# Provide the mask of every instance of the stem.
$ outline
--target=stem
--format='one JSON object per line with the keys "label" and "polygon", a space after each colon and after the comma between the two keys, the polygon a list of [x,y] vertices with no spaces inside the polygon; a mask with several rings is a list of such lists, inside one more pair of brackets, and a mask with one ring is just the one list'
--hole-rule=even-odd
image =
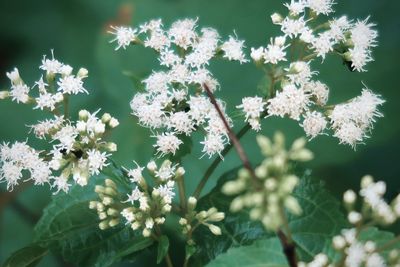
{"label": "stem", "polygon": [[286,257],[290,267],[297,267],[297,260],[294,243],[290,242],[284,233],[280,230],[278,230],[277,234],[280,240],[281,244],[283,248],[283,251]]}
{"label": "stem", "polygon": [[[157,224],[154,229],[155,229],[155,234],[150,235],[154,238],[152,239],[155,239],[158,243],[161,235],[161,230],[158,226]],[[172,261],[170,256],[169,253],[168,251],[164,258],[168,267],[173,267]]]}
{"label": "stem", "polygon": [[185,190],[184,177],[179,177],[177,180],[179,194],[180,202],[180,206],[183,211],[186,212],[186,194]]}
{"label": "stem", "polygon": [[165,257],[165,260],[168,267],[173,267],[172,261],[170,257],[169,252],[168,252]]}
{"label": "stem", "polygon": [[67,120],[69,117],[69,96],[65,94],[63,96],[64,115],[64,116]]}
{"label": "stem", "polygon": [[204,88],[212,104],[215,108],[226,129],[228,133],[228,135],[232,142],[240,158],[243,163],[243,165],[249,172],[253,178],[254,181],[257,181],[257,179],[253,169],[245,152],[234,132],[233,132],[228,123],[213,94],[209,88],[206,84],[203,84],[203,88]]}
{"label": "stem", "polygon": [[389,241],[383,245],[379,247],[374,251],[376,252],[381,252],[389,248],[399,242],[400,242],[400,235],[397,236],[393,239]]}

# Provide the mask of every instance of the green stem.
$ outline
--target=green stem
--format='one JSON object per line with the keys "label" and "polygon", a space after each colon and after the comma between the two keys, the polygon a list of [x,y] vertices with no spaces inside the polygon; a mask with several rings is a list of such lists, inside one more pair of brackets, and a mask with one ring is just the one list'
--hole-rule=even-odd
{"label": "green stem", "polygon": [[69,117],[69,96],[65,94],[63,96],[64,115],[64,116],[67,120]]}
{"label": "green stem", "polygon": [[184,177],[179,177],[177,180],[178,189],[179,193],[180,202],[180,206],[183,211],[186,212],[186,194],[185,190]]}
{"label": "green stem", "polygon": [[393,239],[389,241],[383,245],[379,247],[374,251],[379,253],[387,249],[400,242],[400,235],[397,236]]}

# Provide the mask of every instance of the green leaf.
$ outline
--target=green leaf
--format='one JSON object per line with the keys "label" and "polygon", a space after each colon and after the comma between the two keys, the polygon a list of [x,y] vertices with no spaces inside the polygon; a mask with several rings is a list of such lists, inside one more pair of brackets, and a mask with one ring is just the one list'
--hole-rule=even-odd
{"label": "green leaf", "polygon": [[324,183],[311,178],[307,173],[301,180],[299,185],[296,188],[293,195],[296,197],[303,211],[302,216],[296,216],[288,214],[289,224],[294,240],[297,246],[297,250],[302,260],[308,260],[317,254],[323,251],[327,251],[331,247],[332,237],[340,233],[341,229],[346,228],[348,224],[342,211],[340,203],[324,188]]}
{"label": "green leaf", "polygon": [[35,228],[35,241],[50,248],[56,253],[61,254],[66,261],[74,263],[80,266],[109,266],[116,262],[126,259],[134,260],[135,252],[139,251],[149,246],[153,243],[151,239],[145,238],[138,233],[122,225],[104,231],[100,230],[98,226],[99,220],[95,211],[88,209],[88,201],[97,199],[97,194],[93,192],[96,182],[100,183],[104,179],[99,177],[92,177],[90,182],[87,186],[83,187],[76,185],[67,194],[61,193],[55,196],[44,211],[43,215]]}
{"label": "green leaf", "polygon": [[167,236],[163,235],[162,235],[159,240],[157,254],[157,264],[159,264],[164,258],[167,255],[169,247],[169,240]]}
{"label": "green leaf", "polygon": [[5,267],[35,267],[48,252],[48,249],[40,246],[36,244],[32,244],[17,251],[12,254],[5,262],[2,266]]}
{"label": "green leaf", "polygon": [[185,156],[191,153],[193,147],[193,143],[192,138],[183,134],[176,136],[183,142],[180,146],[178,150],[175,154],[170,156],[170,160],[173,162],[177,162],[179,161]]}
{"label": "green leaf", "polygon": [[[391,232],[379,230],[378,228],[374,227],[370,227],[360,232],[359,240],[364,241],[370,240],[373,241],[378,249],[386,244],[390,241],[394,239],[396,236]],[[386,260],[388,257],[389,252],[393,249],[400,249],[400,242],[397,242],[397,243],[379,252]]]}
{"label": "green leaf", "polygon": [[209,263],[206,267],[286,267],[288,266],[286,258],[282,251],[281,247],[280,242],[277,238],[270,238],[268,239],[259,240],[248,246],[243,246],[229,249],[226,253],[220,255],[214,260]]}

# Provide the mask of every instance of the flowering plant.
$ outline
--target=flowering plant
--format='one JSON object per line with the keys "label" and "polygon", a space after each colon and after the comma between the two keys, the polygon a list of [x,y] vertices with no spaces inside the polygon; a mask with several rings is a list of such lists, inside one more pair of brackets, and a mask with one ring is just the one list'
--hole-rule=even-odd
{"label": "flowering plant", "polygon": [[[26,84],[16,68],[6,74],[10,81],[10,90],[0,91],[0,97],[47,112],[47,118],[29,126],[31,134],[48,144],[41,148],[33,148],[27,141],[3,142],[0,146],[0,179],[10,191],[24,182],[50,186],[55,195],[35,228],[35,237],[32,244],[10,256],[4,266],[34,266],[49,250],[80,266],[109,266],[120,261],[132,261],[151,255],[155,263],[170,266],[339,266],[400,266],[399,237],[377,228],[396,224],[400,216],[400,195],[390,200],[385,199],[386,184],[369,176],[362,177],[360,192],[346,191],[343,196],[344,210],[320,183],[309,177],[309,171],[302,170],[301,163],[313,160],[313,153],[306,147],[307,141],[322,135],[331,135],[354,149],[371,135],[374,122],[384,115],[378,110],[385,101],[364,84],[359,96],[340,103],[330,103],[330,88],[318,79],[317,67],[329,56],[339,57],[351,72],[365,72],[367,63],[373,61],[371,49],[376,46],[378,33],[370,19],[352,20],[345,16],[330,18],[335,4],[333,0],[293,0],[285,4],[287,15],[271,14],[272,23],[281,28],[281,35],[271,38],[267,46],[248,49],[236,33],[224,38],[213,28],[200,28],[198,19],[181,19],[166,27],[160,19],[152,20],[134,28],[127,26],[114,26],[109,30],[117,50],[142,46],[155,51],[161,67],[142,80],[143,90],[135,93],[129,104],[137,123],[151,132],[150,140],[155,152],[144,167],[133,160],[132,166],[121,166],[111,158],[117,151],[117,144],[108,140],[110,132],[119,125],[119,120],[102,110],[70,112],[71,95],[88,94],[84,81],[90,73],[85,68],[75,69],[53,57],[44,56],[39,68],[43,73],[33,85]],[[269,84],[258,96],[243,96],[241,103],[235,103],[240,115],[228,114],[227,103],[215,96],[223,89],[209,68],[212,60],[236,61],[240,64],[255,64],[267,77]],[[274,116],[297,121],[305,135],[286,147],[284,134],[277,131],[271,139],[262,134],[262,122]],[[191,169],[186,169],[182,160],[197,145],[201,146],[200,161],[205,156],[215,158],[193,192],[188,193],[184,182],[191,177]],[[233,147],[242,161],[242,167],[228,172],[208,194],[202,195],[204,187],[213,172]],[[258,132],[256,140],[264,160],[253,166],[239,139],[250,130]],[[245,122],[243,128],[235,134],[233,126]]]}

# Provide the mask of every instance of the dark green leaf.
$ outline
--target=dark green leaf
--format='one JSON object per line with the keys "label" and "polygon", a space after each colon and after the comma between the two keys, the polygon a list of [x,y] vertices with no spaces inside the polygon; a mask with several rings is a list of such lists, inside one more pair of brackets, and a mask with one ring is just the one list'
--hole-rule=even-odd
{"label": "dark green leaf", "polygon": [[214,260],[209,263],[206,267],[288,267],[287,261],[281,247],[280,242],[277,238],[270,238],[256,241],[252,244],[247,246],[243,246],[235,248],[230,248],[227,252],[220,255]]}
{"label": "dark green leaf", "polygon": [[48,252],[48,249],[40,246],[36,244],[31,245],[23,248],[13,253],[5,262],[2,266],[5,267],[33,267],[37,265],[41,260]]}
{"label": "dark green leaf", "polygon": [[303,210],[302,216],[293,216],[289,215],[289,225],[292,232],[293,238],[297,246],[297,250],[300,254],[301,260],[308,260],[320,252],[325,250],[331,246],[331,241],[332,237],[340,233],[340,230],[348,226],[347,222],[341,209],[341,205],[324,187],[323,182],[315,180],[306,175],[301,180],[300,184],[296,188],[294,194]]}
{"label": "dark green leaf", "polygon": [[167,255],[169,247],[169,240],[167,236],[163,235],[162,235],[159,240],[158,242],[157,257],[157,264],[159,264],[164,258]]}
{"label": "dark green leaf", "polygon": [[123,225],[103,231],[99,229],[98,225],[99,221],[96,213],[88,208],[89,201],[97,199],[97,194],[94,193],[94,187],[97,181],[98,185],[104,178],[96,177],[92,177],[89,185],[84,187],[74,186],[68,194],[61,193],[55,196],[52,201],[44,211],[43,215],[35,228],[35,240],[44,246],[48,246],[56,253],[61,254],[66,261],[75,263],[81,266],[109,266],[114,263],[124,259],[128,257],[133,260],[132,254],[151,245],[152,241],[131,230]]}

